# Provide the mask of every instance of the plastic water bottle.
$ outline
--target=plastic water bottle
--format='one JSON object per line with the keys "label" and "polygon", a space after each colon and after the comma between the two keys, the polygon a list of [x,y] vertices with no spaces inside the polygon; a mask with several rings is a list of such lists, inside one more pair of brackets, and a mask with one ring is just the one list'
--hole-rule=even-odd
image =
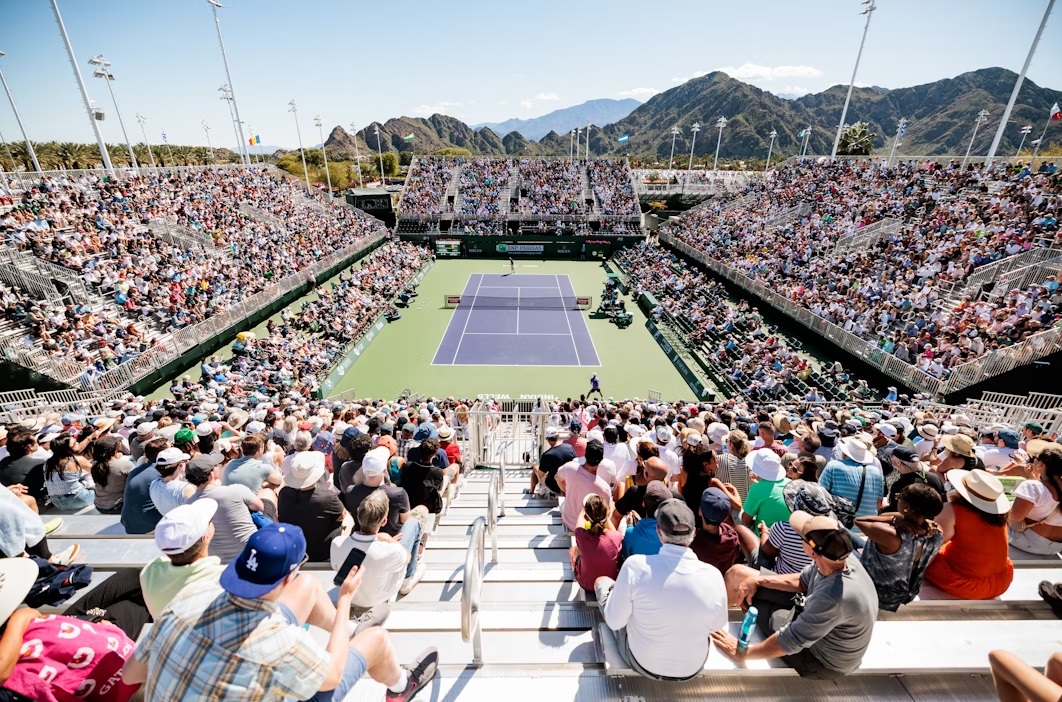
{"label": "plastic water bottle", "polygon": [[752,633],[755,627],[758,615],[758,609],[754,606],[750,606],[743,618],[739,633],[737,649],[739,653],[743,654],[747,652]]}

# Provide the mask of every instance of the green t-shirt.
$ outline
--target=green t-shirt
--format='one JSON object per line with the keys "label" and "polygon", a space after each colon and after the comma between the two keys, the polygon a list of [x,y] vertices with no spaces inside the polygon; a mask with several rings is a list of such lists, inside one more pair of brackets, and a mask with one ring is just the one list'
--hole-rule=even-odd
{"label": "green t-shirt", "polygon": [[785,485],[790,482],[788,478],[773,482],[760,480],[750,486],[747,497],[742,508],[743,512],[753,517],[753,523],[757,524],[761,521],[769,527],[780,521],[787,521],[791,513],[783,498],[783,490]]}
{"label": "green t-shirt", "polygon": [[145,566],[140,575],[140,580],[145,603],[153,618],[157,620],[162,611],[171,603],[179,592],[190,583],[207,580],[218,581],[225,567],[217,556],[210,556],[202,558],[184,566],[174,566],[166,556],[160,556]]}

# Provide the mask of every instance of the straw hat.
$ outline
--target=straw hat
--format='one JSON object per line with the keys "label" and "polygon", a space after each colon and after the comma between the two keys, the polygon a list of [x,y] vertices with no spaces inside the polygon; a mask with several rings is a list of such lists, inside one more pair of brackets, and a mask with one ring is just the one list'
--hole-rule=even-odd
{"label": "straw hat", "polygon": [[954,454],[965,457],[975,457],[973,440],[970,437],[963,434],[951,434],[943,437],[940,444]]}
{"label": "straw hat", "polygon": [[853,437],[845,437],[838,442],[838,446],[842,454],[862,465],[868,465],[873,463],[874,456],[869,450],[865,443]]}
{"label": "straw hat", "polygon": [[983,470],[977,469],[970,471],[959,469],[954,469],[947,472],[946,477],[952,488],[977,509],[990,514],[1003,514],[1008,512],[1012,506],[1004,492],[1004,487],[998,478]]}

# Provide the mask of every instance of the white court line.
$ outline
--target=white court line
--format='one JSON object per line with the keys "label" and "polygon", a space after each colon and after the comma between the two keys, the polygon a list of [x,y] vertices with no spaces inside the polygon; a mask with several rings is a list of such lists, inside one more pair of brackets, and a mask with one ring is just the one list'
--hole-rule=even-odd
{"label": "white court line", "polygon": [[475,302],[476,297],[478,297],[479,290],[482,283],[483,277],[481,273],[480,281],[478,282],[476,292],[473,297],[473,301],[469,308],[468,314],[456,349],[451,364],[452,366],[456,361],[457,356],[464,339],[465,331],[471,318]]}
{"label": "white court line", "polygon": [[502,286],[486,285],[480,287],[483,289],[497,289],[510,290],[523,288],[524,289],[535,289],[560,290],[560,288],[556,286],[530,286],[526,285],[512,286]]}
{"label": "white court line", "polygon": [[573,365],[575,364],[559,365],[554,364],[548,365],[518,364],[487,364],[465,363],[439,364],[433,363],[430,366],[445,367],[452,367],[456,366],[469,367],[490,367],[509,368],[516,367],[539,368],[578,368],[583,367],[598,368],[602,367],[600,364],[596,365]]}
{"label": "white court line", "polygon": [[[575,341],[573,332],[567,311],[564,311],[564,315],[569,332],[569,336],[572,342],[577,361],[577,365],[582,365],[580,356],[579,355],[578,347]],[[559,276],[559,275],[554,275],[557,285],[558,292],[561,290]]]}
{"label": "white court line", "polygon": [[514,336],[569,336],[568,334],[562,333],[539,333],[535,332],[527,333],[490,332],[467,332],[464,336],[475,335],[491,335]]}
{"label": "white court line", "polygon": [[516,332],[519,336],[520,326],[519,320],[520,318],[520,301],[521,287],[518,286],[516,289],[518,294],[517,300],[516,313]]}

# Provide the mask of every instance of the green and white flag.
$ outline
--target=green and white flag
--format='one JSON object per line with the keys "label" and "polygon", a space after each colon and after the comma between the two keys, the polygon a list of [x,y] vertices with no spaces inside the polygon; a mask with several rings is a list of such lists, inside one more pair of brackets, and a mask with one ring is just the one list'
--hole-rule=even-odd
{"label": "green and white flag", "polygon": [[404,142],[408,143],[412,143],[414,140],[414,134],[411,133],[410,135],[403,137]]}

